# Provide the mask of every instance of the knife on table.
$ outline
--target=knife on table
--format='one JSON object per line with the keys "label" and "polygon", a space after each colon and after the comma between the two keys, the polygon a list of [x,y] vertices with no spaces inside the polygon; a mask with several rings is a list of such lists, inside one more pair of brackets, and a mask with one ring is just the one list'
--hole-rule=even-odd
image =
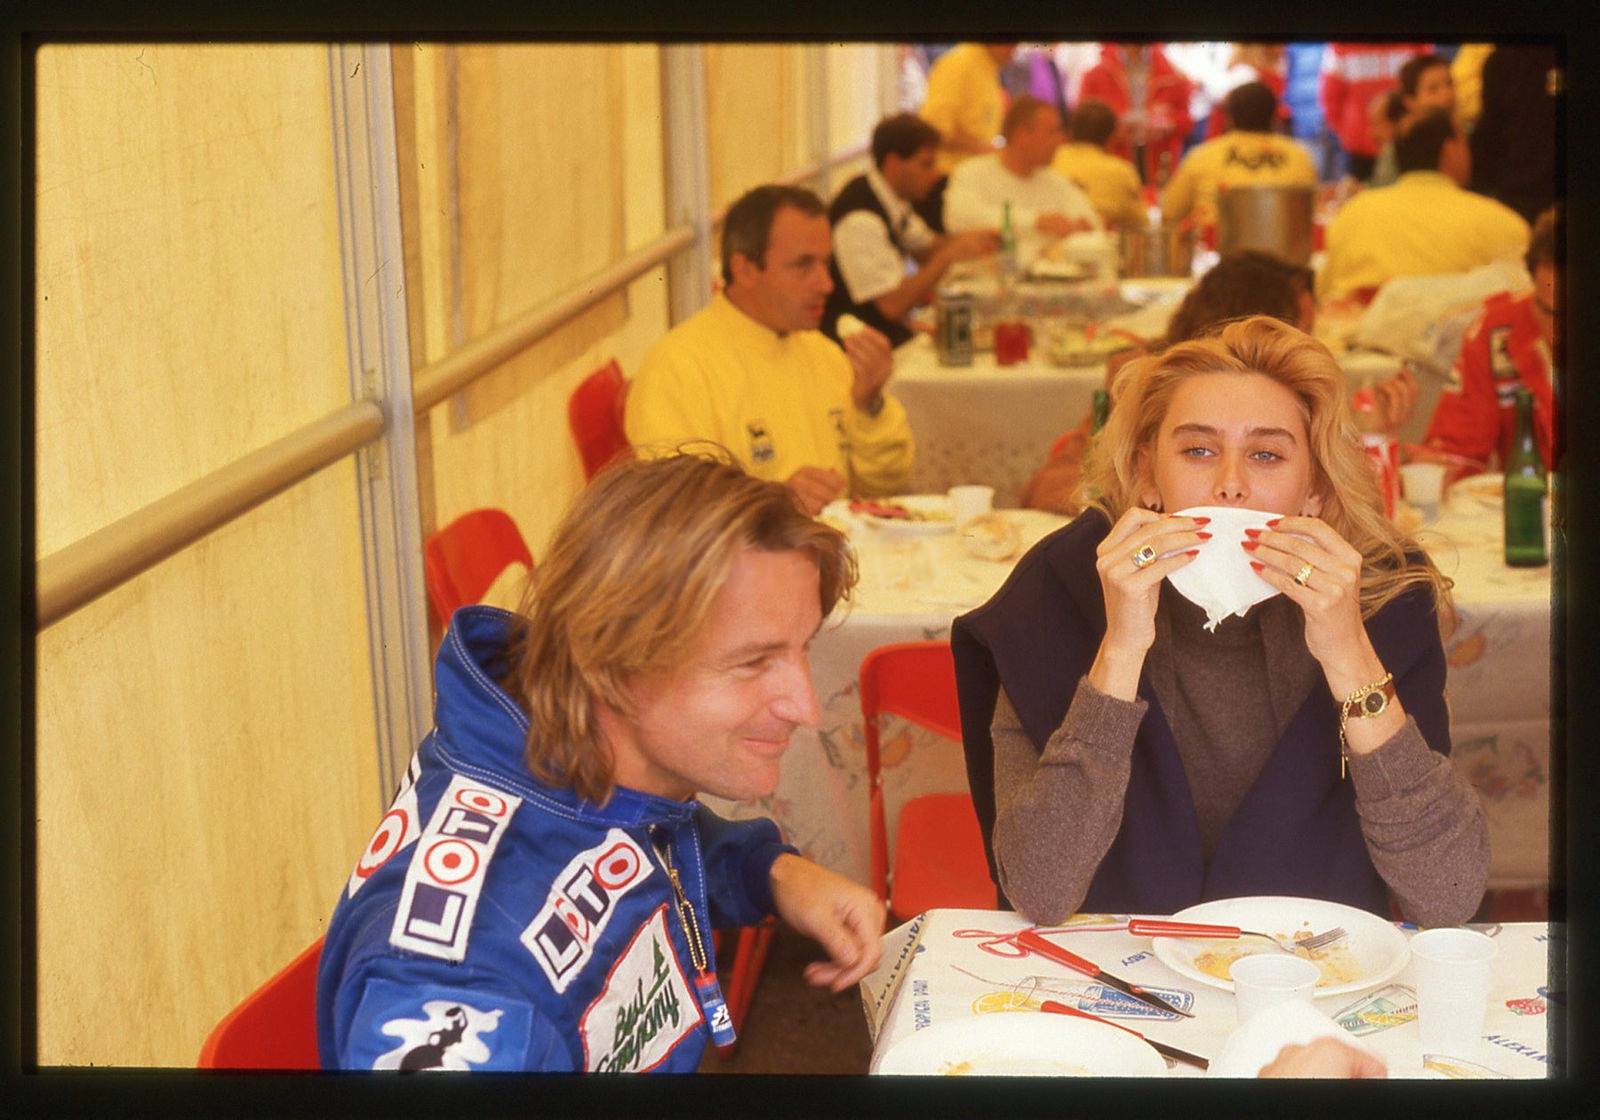
{"label": "knife on table", "polygon": [[1172,1046],[1150,1039],[1138,1031],[1093,1014],[1073,1008],[1053,1000],[1045,1000],[1041,1005],[1041,1009],[1046,1012],[1075,1016],[1104,1024],[1127,1032],[1144,1041],[1159,1053],[1174,1060],[1195,1066],[1203,1070],[1210,1068],[1208,1059]]}
{"label": "knife on table", "polygon": [[1077,955],[1046,939],[1032,928],[1019,932],[1014,940],[1016,944],[1099,981],[1155,1009],[1176,1014],[1186,1018],[1193,1018],[1193,1015],[1144,992],[1144,990],[1106,972],[1090,961]]}

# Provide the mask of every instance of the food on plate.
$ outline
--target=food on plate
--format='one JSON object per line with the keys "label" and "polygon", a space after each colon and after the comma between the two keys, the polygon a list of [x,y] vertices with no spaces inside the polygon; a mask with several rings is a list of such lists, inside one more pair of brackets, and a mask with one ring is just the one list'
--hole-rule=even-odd
{"label": "food on plate", "polygon": [[[1290,951],[1317,965],[1321,974],[1316,986],[1320,988],[1350,982],[1360,978],[1362,971],[1360,964],[1351,953],[1348,945],[1341,942],[1309,950],[1296,947]],[[1192,961],[1196,969],[1222,980],[1230,980],[1229,969],[1234,962],[1243,957],[1273,950],[1263,948],[1257,938],[1236,939],[1235,944],[1211,949],[1195,954]],[[1294,936],[1301,939],[1311,936],[1311,930],[1301,930]],[[1280,932],[1278,937],[1287,937]]]}
{"label": "food on plate", "polygon": [[1059,260],[1042,257],[1034,262],[1029,270],[1031,276],[1038,279],[1072,281],[1086,279],[1095,272],[1091,266],[1081,261],[1066,259]]}
{"label": "food on plate", "polygon": [[1113,354],[1138,345],[1139,341],[1135,336],[1118,328],[1096,329],[1095,324],[1056,326],[1049,331],[1046,346],[1047,354],[1054,363],[1065,365],[1089,365],[1104,361]]}
{"label": "food on plate", "polygon": [[853,314],[845,313],[839,316],[836,326],[836,333],[841,342],[866,329],[868,325]]}
{"label": "food on plate", "polygon": [[960,527],[961,544],[967,553],[979,559],[1002,561],[1012,559],[1020,550],[1022,542],[1020,528],[997,513],[991,512],[970,519]]}
{"label": "food on plate", "polygon": [[953,517],[947,508],[913,508],[898,503],[863,500],[852,500],[849,504],[849,509],[853,513],[890,520],[929,522],[949,522]]}

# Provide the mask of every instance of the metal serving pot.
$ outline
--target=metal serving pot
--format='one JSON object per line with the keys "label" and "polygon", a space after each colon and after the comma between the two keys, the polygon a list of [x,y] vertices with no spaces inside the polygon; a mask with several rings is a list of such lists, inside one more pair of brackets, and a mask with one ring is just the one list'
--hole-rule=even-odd
{"label": "metal serving pot", "polygon": [[1165,222],[1159,227],[1128,225],[1121,228],[1119,236],[1120,274],[1125,278],[1164,277],[1189,277],[1192,271],[1194,236],[1192,228],[1185,224]]}
{"label": "metal serving pot", "polygon": [[1312,188],[1273,185],[1232,187],[1218,191],[1217,200],[1217,250],[1222,257],[1246,249],[1264,250],[1294,264],[1308,265],[1313,251],[1315,193]]}

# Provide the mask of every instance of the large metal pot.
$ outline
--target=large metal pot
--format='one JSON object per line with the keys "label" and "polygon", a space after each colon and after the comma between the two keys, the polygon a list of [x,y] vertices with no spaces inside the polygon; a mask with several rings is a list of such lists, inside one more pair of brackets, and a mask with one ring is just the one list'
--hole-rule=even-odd
{"label": "large metal pot", "polygon": [[1222,257],[1247,249],[1263,250],[1293,264],[1307,265],[1314,250],[1314,188],[1274,185],[1228,187],[1217,192],[1217,250]]}
{"label": "large metal pot", "polygon": [[1124,278],[1164,277],[1188,277],[1192,272],[1194,237],[1192,228],[1184,224],[1165,222],[1158,227],[1128,225],[1121,228],[1119,236],[1119,250],[1121,274]]}

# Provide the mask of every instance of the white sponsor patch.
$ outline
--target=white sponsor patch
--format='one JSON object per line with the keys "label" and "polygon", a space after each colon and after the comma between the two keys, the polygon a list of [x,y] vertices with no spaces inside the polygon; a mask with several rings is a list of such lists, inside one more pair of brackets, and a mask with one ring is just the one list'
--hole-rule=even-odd
{"label": "white sponsor patch", "polygon": [[593,1072],[644,1072],[658,1065],[681,1040],[694,1032],[704,1019],[668,936],[665,902],[652,913],[617,961],[597,997],[585,1011],[578,1026],[586,1070]]}
{"label": "white sponsor patch", "polygon": [[461,1001],[434,999],[423,1004],[424,1019],[397,1018],[385,1022],[381,1028],[384,1033],[402,1039],[398,1047],[379,1056],[373,1065],[373,1069],[410,1070],[469,1070],[473,1064],[487,1062],[492,1053],[479,1036],[495,1030],[502,1015],[502,1010],[481,1011]]}
{"label": "white sponsor patch", "polygon": [[410,860],[389,941],[394,946],[449,961],[461,961],[465,956],[470,926],[491,857],[522,798],[486,787],[455,774],[438,802]]}
{"label": "white sponsor patch", "polygon": [[622,896],[649,877],[655,867],[642,848],[620,829],[612,828],[598,845],[577,854],[552,882],[546,903],[522,934],[521,941],[539,963],[555,991],[560,994],[582,970]]}
{"label": "white sponsor patch", "polygon": [[388,810],[380,821],[349,879],[346,897],[353,897],[370,876],[419,836],[421,831],[415,786],[420,774],[420,760],[415,752]]}

